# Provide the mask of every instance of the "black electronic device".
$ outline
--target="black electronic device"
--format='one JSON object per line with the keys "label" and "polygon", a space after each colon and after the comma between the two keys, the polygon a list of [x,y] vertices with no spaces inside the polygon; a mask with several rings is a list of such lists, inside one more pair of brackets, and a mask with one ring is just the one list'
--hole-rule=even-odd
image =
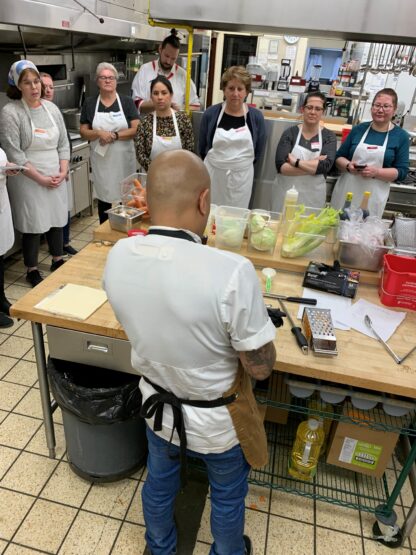
{"label": "black electronic device", "polygon": [[360,271],[341,268],[339,262],[335,261],[333,266],[322,263],[314,262],[310,262],[304,274],[303,286],[309,288],[323,291],[351,298],[355,298],[356,293],[358,288]]}
{"label": "black electronic device", "polygon": [[289,59],[282,59],[281,62],[281,67],[279,79],[277,83],[277,90],[282,91],[287,91],[289,87],[289,79],[291,71],[291,60]]}
{"label": "black electronic device", "polygon": [[307,89],[307,92],[316,92],[320,90],[320,82],[319,80],[322,67],[322,65],[320,64],[315,64],[313,67]]}

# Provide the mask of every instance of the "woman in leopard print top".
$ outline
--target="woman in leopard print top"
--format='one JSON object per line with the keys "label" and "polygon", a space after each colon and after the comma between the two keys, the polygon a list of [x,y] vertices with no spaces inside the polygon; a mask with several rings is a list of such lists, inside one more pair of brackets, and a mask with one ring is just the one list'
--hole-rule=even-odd
{"label": "woman in leopard print top", "polygon": [[183,112],[175,112],[171,107],[173,92],[170,81],[165,77],[160,75],[151,82],[151,96],[155,109],[155,111],[146,115],[139,124],[135,140],[137,160],[143,168],[147,171],[152,160],[160,153],[167,150],[185,149],[191,151],[194,149],[194,139],[191,121],[189,117]]}

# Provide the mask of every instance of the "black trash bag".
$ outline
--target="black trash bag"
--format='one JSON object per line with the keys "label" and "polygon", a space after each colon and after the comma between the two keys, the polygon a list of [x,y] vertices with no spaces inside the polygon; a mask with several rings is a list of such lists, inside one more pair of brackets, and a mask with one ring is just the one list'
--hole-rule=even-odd
{"label": "black trash bag", "polygon": [[81,421],[91,424],[105,424],[114,423],[126,420],[138,415],[141,407],[141,393],[139,389],[140,376],[110,370],[48,357],[47,367],[50,385],[53,395],[59,407],[77,416]]}

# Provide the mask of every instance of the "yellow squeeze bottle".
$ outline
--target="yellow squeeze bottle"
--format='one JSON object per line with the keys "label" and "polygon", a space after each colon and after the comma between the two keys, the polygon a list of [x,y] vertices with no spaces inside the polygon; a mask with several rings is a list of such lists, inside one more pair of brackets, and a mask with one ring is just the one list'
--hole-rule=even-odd
{"label": "yellow squeeze bottle", "polygon": [[311,418],[301,423],[297,430],[296,437],[289,461],[288,466],[288,471],[291,476],[297,479],[306,480],[311,480],[316,473],[319,456],[320,452],[325,436],[323,429],[315,418]]}
{"label": "yellow squeeze bottle", "polygon": [[285,195],[284,201],[283,212],[284,218],[288,221],[293,219],[296,209],[299,194],[297,190],[293,184],[290,189],[288,189]]}

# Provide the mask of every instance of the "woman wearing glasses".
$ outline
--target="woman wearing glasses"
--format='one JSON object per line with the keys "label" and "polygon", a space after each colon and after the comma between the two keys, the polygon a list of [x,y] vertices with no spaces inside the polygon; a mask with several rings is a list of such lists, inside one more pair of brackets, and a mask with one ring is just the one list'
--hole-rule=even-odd
{"label": "woman wearing glasses", "polygon": [[100,223],[104,222],[108,217],[105,211],[111,208],[112,202],[120,199],[120,181],[136,171],[136,160],[133,140],[136,132],[139,121],[137,110],[131,97],[122,95],[120,97],[116,91],[118,73],[115,67],[111,64],[104,62],[97,65],[96,80],[99,90],[98,96],[87,98],[83,106],[80,121],[80,135],[91,142],[91,164],[94,187],[98,200],[98,210]]}
{"label": "woman wearing glasses", "polygon": [[349,135],[337,152],[336,159],[336,165],[342,173],[335,186],[330,204],[339,209],[343,206],[347,192],[353,192],[352,206],[356,207],[360,205],[364,191],[370,191],[369,210],[371,215],[381,217],[388,199],[391,182],[404,179],[408,172],[409,156],[409,137],[405,131],[391,122],[396,110],[398,100],[396,92],[392,89],[386,87],[375,94],[371,110],[372,121],[362,123],[354,127]]}
{"label": "woman wearing glasses", "polygon": [[326,176],[331,168],[335,159],[336,147],[336,136],[333,132],[321,127],[320,122],[325,105],[325,96],[319,92],[312,92],[306,95],[301,111],[303,118],[303,122],[284,130],[277,147],[275,161],[278,174],[275,186],[275,193],[272,200],[273,210],[280,212],[283,208],[284,201],[287,190],[295,186],[299,194],[298,203],[313,207],[323,207],[326,201]]}

